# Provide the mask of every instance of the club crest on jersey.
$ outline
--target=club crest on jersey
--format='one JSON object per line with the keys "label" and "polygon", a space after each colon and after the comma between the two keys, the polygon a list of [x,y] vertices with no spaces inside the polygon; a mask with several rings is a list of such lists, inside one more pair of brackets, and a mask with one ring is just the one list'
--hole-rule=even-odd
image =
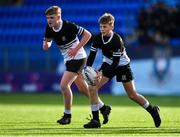
{"label": "club crest on jersey", "polygon": [[122,80],[127,80],[127,79],[126,75],[122,75]]}
{"label": "club crest on jersey", "polygon": [[64,36],[62,36],[62,41],[66,41],[66,37]]}

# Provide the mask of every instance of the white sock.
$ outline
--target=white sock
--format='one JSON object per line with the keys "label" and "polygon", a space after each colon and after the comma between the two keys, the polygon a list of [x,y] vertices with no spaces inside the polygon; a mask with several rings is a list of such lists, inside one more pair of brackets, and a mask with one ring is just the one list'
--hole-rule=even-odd
{"label": "white sock", "polygon": [[71,114],[71,110],[69,110],[65,109],[64,112],[66,114]]}
{"label": "white sock", "polygon": [[145,107],[145,109],[149,106],[149,102],[147,100],[146,102],[143,106],[144,109]]}
{"label": "white sock", "polygon": [[105,104],[101,101],[100,100],[98,104],[99,108],[99,109],[103,107],[104,105]]}
{"label": "white sock", "polygon": [[98,111],[99,109],[99,108],[98,104],[94,104],[96,105],[91,105],[91,111]]}

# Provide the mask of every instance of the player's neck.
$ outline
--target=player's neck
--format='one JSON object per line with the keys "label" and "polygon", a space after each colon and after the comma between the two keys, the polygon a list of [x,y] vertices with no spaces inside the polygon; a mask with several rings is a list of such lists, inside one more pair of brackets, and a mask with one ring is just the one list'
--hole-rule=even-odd
{"label": "player's neck", "polygon": [[60,23],[57,24],[57,25],[53,27],[55,30],[58,30],[60,26]]}
{"label": "player's neck", "polygon": [[53,27],[53,30],[56,32],[60,31],[62,27],[62,25],[63,23],[61,19],[57,24],[57,25]]}
{"label": "player's neck", "polygon": [[113,31],[111,31],[104,36],[106,37],[111,37],[113,35]]}
{"label": "player's neck", "polygon": [[102,35],[102,40],[103,44],[107,44],[108,43],[112,40],[114,32],[113,34],[113,31],[112,31],[108,34],[110,35],[105,35],[105,37],[109,37],[109,38],[106,42],[104,39],[102,34],[101,37]]}
{"label": "player's neck", "polygon": [[113,35],[113,31],[110,31],[108,34],[108,36],[112,36]]}

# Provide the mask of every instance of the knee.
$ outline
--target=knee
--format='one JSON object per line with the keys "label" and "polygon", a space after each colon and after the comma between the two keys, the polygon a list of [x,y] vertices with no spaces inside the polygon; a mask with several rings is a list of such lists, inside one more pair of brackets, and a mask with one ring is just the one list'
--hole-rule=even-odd
{"label": "knee", "polygon": [[60,84],[60,91],[63,92],[67,90],[69,86],[68,85]]}

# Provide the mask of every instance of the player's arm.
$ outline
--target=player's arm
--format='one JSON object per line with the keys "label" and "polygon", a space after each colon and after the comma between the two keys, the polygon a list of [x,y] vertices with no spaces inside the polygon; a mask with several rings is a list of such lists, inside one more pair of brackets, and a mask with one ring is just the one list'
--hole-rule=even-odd
{"label": "player's arm", "polygon": [[86,65],[88,66],[92,66],[94,62],[96,56],[97,50],[95,47],[91,46],[90,54],[89,54]]}
{"label": "player's arm", "polygon": [[89,55],[87,61],[86,65],[88,66],[92,66],[94,62],[96,56],[99,46],[98,47],[99,43],[98,36],[95,36],[94,38],[93,36],[92,43]]}
{"label": "player's arm", "polygon": [[88,31],[84,29],[82,35],[82,37],[78,45],[74,48],[70,48],[68,51],[68,55],[72,57],[73,57],[77,54],[78,50],[82,47],[88,42],[91,37],[91,33]]}
{"label": "player's arm", "polygon": [[46,27],[43,41],[43,50],[46,51],[51,47],[52,41],[53,40],[52,37],[53,39],[52,34],[52,29],[48,26],[50,25],[46,25]]}
{"label": "player's arm", "polygon": [[90,40],[91,36],[91,33],[87,30],[82,27],[77,25],[73,23],[70,23],[69,25],[70,31],[78,36],[82,37],[81,38],[79,44],[74,48],[69,48],[68,53],[69,56],[74,57],[77,53],[80,48],[84,46],[86,45],[84,44],[88,44],[86,43]]}
{"label": "player's arm", "polygon": [[120,57],[121,56],[118,52],[114,52],[113,55],[113,60],[112,64],[105,69],[103,71],[104,74],[109,74],[109,72],[111,72],[116,68],[117,68],[119,63]]}
{"label": "player's arm", "polygon": [[[90,51],[87,61],[86,65],[91,67],[93,65],[97,52],[97,48],[94,48],[96,47],[92,45]],[[96,71],[97,74],[95,78],[95,84],[94,82],[95,85],[99,83],[101,78],[103,78],[100,76],[103,76],[99,73],[101,72]]]}
{"label": "player's arm", "polygon": [[44,38],[43,43],[43,50],[46,51],[50,48],[52,43],[52,39],[48,38]]}
{"label": "player's arm", "polygon": [[87,43],[90,39],[91,38],[91,34],[88,30],[84,29],[83,32],[82,37],[79,44],[76,46],[76,49],[77,51],[86,44],[87,44]]}

